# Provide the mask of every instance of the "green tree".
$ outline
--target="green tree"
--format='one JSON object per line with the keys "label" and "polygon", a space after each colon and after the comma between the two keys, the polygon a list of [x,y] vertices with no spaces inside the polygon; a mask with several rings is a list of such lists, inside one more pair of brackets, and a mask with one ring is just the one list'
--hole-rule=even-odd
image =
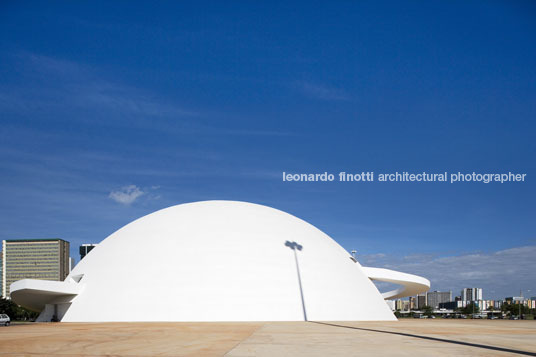
{"label": "green tree", "polygon": [[423,311],[425,315],[429,317],[433,315],[433,308],[430,306],[426,305],[424,306],[423,306],[421,310]]}
{"label": "green tree", "polygon": [[16,312],[16,304],[15,304],[10,300],[2,298],[0,298],[0,313],[2,314],[6,314],[12,318],[15,316]]}
{"label": "green tree", "polygon": [[32,311],[26,309],[16,304],[11,300],[2,298],[0,298],[0,314],[7,314],[11,320],[25,320],[23,321],[31,320],[35,320],[39,314],[39,313]]}
{"label": "green tree", "polygon": [[462,313],[467,315],[475,313],[475,314],[480,312],[479,306],[472,302],[468,304],[467,304],[465,308],[462,309]]}
{"label": "green tree", "polygon": [[505,303],[506,304],[503,304],[501,309],[504,313],[505,312],[511,316],[513,315],[518,316],[520,312],[522,314],[527,314],[531,313],[531,309],[530,309],[526,306],[522,304],[517,303],[513,303],[509,304]]}

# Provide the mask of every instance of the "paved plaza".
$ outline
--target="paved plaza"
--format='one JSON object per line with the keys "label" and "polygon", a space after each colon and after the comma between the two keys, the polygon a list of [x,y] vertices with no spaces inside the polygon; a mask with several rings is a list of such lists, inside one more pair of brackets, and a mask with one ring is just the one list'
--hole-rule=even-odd
{"label": "paved plaza", "polygon": [[232,323],[44,323],[18,324],[0,328],[0,356],[221,356],[441,356],[491,356],[536,355],[536,321],[415,319],[403,319],[397,322],[286,322]]}

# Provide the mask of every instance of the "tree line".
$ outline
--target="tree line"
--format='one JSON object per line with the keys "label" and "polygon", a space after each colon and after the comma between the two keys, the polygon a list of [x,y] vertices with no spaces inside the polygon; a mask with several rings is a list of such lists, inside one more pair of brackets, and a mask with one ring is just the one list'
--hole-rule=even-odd
{"label": "tree line", "polygon": [[7,299],[3,298],[0,298],[0,314],[7,314],[11,320],[26,321],[33,321],[38,317],[39,313],[37,312],[31,311],[15,304],[12,300]]}

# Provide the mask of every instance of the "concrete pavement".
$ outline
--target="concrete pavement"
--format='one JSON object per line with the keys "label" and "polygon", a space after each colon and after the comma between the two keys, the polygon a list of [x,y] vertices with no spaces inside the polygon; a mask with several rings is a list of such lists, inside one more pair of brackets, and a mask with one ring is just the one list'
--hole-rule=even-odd
{"label": "concrete pavement", "polygon": [[491,356],[536,355],[536,321],[478,320],[443,320],[403,319],[397,322],[270,322],[246,323],[34,323],[0,328],[0,355],[21,356],[229,356],[235,357],[248,356],[467,356]]}

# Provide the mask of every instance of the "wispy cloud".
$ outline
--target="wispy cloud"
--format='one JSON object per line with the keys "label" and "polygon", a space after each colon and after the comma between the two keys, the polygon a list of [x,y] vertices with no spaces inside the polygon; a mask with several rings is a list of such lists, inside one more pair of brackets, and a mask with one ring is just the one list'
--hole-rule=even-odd
{"label": "wispy cloud", "polygon": [[280,137],[289,136],[296,136],[297,134],[286,131],[268,130],[260,130],[240,129],[228,129],[224,131],[226,132],[225,133],[230,135],[245,136],[268,136],[273,137],[282,136]]}
{"label": "wispy cloud", "polygon": [[[27,78],[25,80],[26,85],[19,87],[0,88],[0,103],[11,106],[15,110],[19,112],[22,107],[27,111],[36,110],[52,110],[60,108],[64,110],[68,107],[75,109],[107,114],[107,119],[113,114],[116,120],[119,114],[127,119],[128,125],[132,125],[132,117],[151,119],[158,118],[184,118],[200,116],[197,111],[186,109],[174,103],[167,102],[147,91],[105,78],[98,70],[87,65],[64,59],[30,53],[17,54],[19,66],[24,67]],[[95,115],[91,115],[92,120],[96,119]]]}
{"label": "wispy cloud", "polygon": [[497,298],[519,294],[520,289],[532,291],[532,296],[536,295],[536,279],[534,258],[536,254],[536,246],[525,246],[485,253],[480,252],[463,254],[454,256],[443,256],[436,254],[424,254],[398,257],[391,254],[375,254],[358,256],[359,262],[364,266],[383,267],[423,276],[430,280],[433,290],[452,290],[456,296],[463,287],[480,287],[484,289],[485,298]]}
{"label": "wispy cloud", "polygon": [[294,83],[294,87],[305,95],[318,99],[332,101],[346,101],[350,99],[350,96],[344,91],[340,89],[336,88],[309,82],[305,81],[298,81]]}
{"label": "wispy cloud", "polygon": [[145,193],[140,188],[135,185],[129,185],[125,186],[118,190],[110,192],[109,197],[113,200],[121,204],[128,205],[132,204],[133,202]]}
{"label": "wispy cloud", "polygon": [[[47,115],[57,120],[70,121],[74,120],[93,126],[141,128],[153,131],[188,135],[194,134],[264,137],[268,138],[292,136],[296,134],[272,128],[255,128],[224,126],[211,124],[209,120],[221,117],[222,113],[187,108],[152,91],[121,82],[108,76],[97,68],[81,63],[60,58],[30,53],[20,53],[15,56],[17,65],[25,76],[24,80],[10,85],[0,85],[0,109],[19,115],[23,114],[31,118]],[[65,116],[60,114],[69,112],[75,113],[75,116]]]}

